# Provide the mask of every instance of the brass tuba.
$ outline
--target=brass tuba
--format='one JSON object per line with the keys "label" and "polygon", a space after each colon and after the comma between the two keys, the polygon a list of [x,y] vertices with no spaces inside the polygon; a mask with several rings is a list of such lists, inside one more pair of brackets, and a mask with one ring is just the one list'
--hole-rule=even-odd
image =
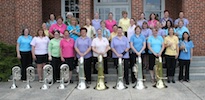
{"label": "brass tuba", "polygon": [[65,85],[66,86],[70,83],[69,78],[69,66],[66,64],[62,64],[60,67],[60,81],[61,83],[59,87],[57,88],[60,89],[65,89]]}
{"label": "brass tuba", "polygon": [[12,78],[13,83],[11,87],[9,88],[13,89],[16,89],[17,88],[16,84],[16,80],[17,81],[21,79],[21,68],[18,66],[14,66],[12,69],[12,74],[13,80]]}
{"label": "brass tuba", "polygon": [[136,63],[133,68],[133,72],[135,72],[135,76],[137,80],[137,82],[135,86],[132,88],[135,88],[141,90],[145,88],[147,88],[144,84],[143,80],[144,81],[146,80],[144,79],[143,78],[142,70],[143,72],[142,67],[142,61],[141,57],[137,57],[139,58],[136,58]]}
{"label": "brass tuba", "polygon": [[34,67],[31,66],[27,68],[26,71],[27,75],[26,73],[27,77],[27,84],[25,88],[28,89],[30,89],[31,88],[30,83],[30,81],[34,81],[35,79],[35,71]]}
{"label": "brass tuba", "polygon": [[112,87],[115,89],[122,90],[122,89],[126,89],[127,88],[124,84],[123,80],[124,72],[124,67],[122,58],[118,58],[118,69],[117,67],[118,73],[118,77],[117,81],[116,86]]}
{"label": "brass tuba", "polygon": [[96,87],[95,85],[94,89],[99,90],[104,90],[109,88],[105,85],[104,78],[104,70],[103,63],[103,59],[102,55],[99,55],[98,58],[98,63],[97,61],[98,69],[98,77]]}
{"label": "brass tuba", "polygon": [[44,90],[48,89],[52,84],[53,86],[53,68],[50,64],[46,64],[43,68],[43,72],[44,84],[41,88],[43,90]]}
{"label": "brass tuba", "polygon": [[78,60],[79,69],[78,78],[79,76],[79,81],[77,87],[77,89],[82,90],[86,89],[87,87],[85,81],[86,77],[85,79],[84,68],[84,58],[82,57],[81,56]]}
{"label": "brass tuba", "polygon": [[156,58],[155,65],[155,73],[157,81],[157,83],[152,87],[160,88],[158,89],[166,88],[168,87],[164,84],[163,79],[168,79],[165,77],[163,77],[163,71],[162,62],[162,58],[160,57],[158,58]]}

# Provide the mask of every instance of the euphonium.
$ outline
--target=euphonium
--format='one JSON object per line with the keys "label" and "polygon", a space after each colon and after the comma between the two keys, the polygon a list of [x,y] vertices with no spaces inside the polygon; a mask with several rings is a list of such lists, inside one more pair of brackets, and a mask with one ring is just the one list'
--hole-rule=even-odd
{"label": "euphonium", "polygon": [[123,62],[122,58],[119,58],[118,61],[118,69],[117,67],[118,73],[118,77],[117,82],[115,87],[114,85],[114,88],[120,90],[128,88],[124,85],[123,78],[124,74],[123,76],[124,72],[124,69]]}
{"label": "euphonium", "polygon": [[162,88],[166,88],[168,87],[164,84],[163,79],[166,79],[166,77],[163,77],[163,71],[162,62],[162,58],[160,57],[158,58],[156,58],[155,65],[155,73],[157,81],[157,83],[153,86],[160,89]]}
{"label": "euphonium", "polygon": [[81,56],[78,60],[79,69],[78,78],[79,76],[79,81],[77,87],[77,89],[82,90],[86,89],[87,87],[85,81],[86,77],[85,79],[84,68],[84,58],[82,57]]}
{"label": "euphonium", "polygon": [[144,84],[143,80],[144,81],[146,80],[144,79],[143,78],[142,70],[143,72],[142,67],[142,61],[141,57],[137,57],[139,58],[136,58],[136,63],[133,68],[133,72],[135,72],[135,76],[137,80],[137,81],[136,85],[132,88],[140,89],[139,90],[146,88],[147,88]]}
{"label": "euphonium", "polygon": [[69,66],[66,64],[62,64],[60,67],[60,81],[61,83],[59,87],[57,88],[60,89],[65,89],[65,84],[66,86],[70,83],[69,80]]}
{"label": "euphonium", "polygon": [[30,89],[31,88],[30,83],[30,81],[34,81],[35,79],[35,71],[34,67],[31,66],[26,69],[27,77],[27,84],[25,88],[28,89]]}
{"label": "euphonium", "polygon": [[44,66],[43,69],[44,85],[40,88],[43,90],[45,90],[49,88],[53,83],[53,69],[51,65],[48,64]]}
{"label": "euphonium", "polygon": [[98,77],[96,87],[95,85],[94,89],[99,90],[104,90],[109,88],[105,85],[104,78],[104,70],[103,63],[103,59],[102,55],[99,55],[98,58],[98,63],[97,61],[98,69]]}
{"label": "euphonium", "polygon": [[16,80],[17,81],[21,79],[21,70],[19,66],[15,66],[12,68],[12,72],[13,80],[12,78],[13,83],[11,87],[9,88],[13,89],[16,89],[17,88],[16,84]]}

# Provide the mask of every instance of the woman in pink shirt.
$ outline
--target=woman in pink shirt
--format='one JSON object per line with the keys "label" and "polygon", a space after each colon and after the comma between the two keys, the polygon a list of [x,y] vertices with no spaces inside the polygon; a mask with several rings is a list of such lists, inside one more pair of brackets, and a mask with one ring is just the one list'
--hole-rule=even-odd
{"label": "woman in pink shirt", "polygon": [[70,83],[73,83],[72,79],[71,81],[72,75],[72,71],[74,68],[74,59],[75,55],[74,46],[74,41],[71,37],[70,39],[69,31],[67,30],[66,29],[64,33],[64,37],[60,42],[60,47],[61,61],[67,64],[68,64],[70,72],[69,71],[69,75]]}
{"label": "woman in pink shirt", "polygon": [[108,18],[105,22],[106,27],[112,34],[113,30],[112,28],[113,26],[113,25],[117,24],[115,20],[113,18],[113,13],[111,11],[108,15]]}
{"label": "woman in pink shirt", "polygon": [[157,26],[157,23],[158,21],[155,13],[151,13],[150,16],[150,20],[148,22],[148,26],[151,28],[153,28]]}

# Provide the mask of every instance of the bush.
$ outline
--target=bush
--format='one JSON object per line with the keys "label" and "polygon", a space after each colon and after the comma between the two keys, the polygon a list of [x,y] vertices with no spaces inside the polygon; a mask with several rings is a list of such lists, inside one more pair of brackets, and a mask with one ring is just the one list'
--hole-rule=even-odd
{"label": "bush", "polygon": [[15,45],[8,45],[4,43],[0,43],[0,80],[2,81],[6,81],[8,80],[10,76],[12,71],[11,70],[14,65],[19,65],[20,63],[21,62],[17,59],[16,55],[16,52]]}

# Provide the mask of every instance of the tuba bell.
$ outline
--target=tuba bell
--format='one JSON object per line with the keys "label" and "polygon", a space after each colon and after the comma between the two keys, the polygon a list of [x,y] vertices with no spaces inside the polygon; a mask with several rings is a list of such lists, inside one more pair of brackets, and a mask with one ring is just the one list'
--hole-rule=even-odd
{"label": "tuba bell", "polygon": [[145,88],[147,88],[144,84],[143,80],[144,81],[146,80],[144,79],[143,78],[142,70],[143,72],[142,67],[142,61],[141,57],[137,57],[139,58],[136,58],[136,63],[133,68],[133,72],[135,72],[135,76],[137,80],[137,82],[135,86],[132,88],[135,88],[141,90]]}
{"label": "tuba bell", "polygon": [[50,64],[46,64],[43,68],[43,72],[44,84],[41,88],[43,90],[44,90],[48,89],[52,84],[53,86],[53,68]]}
{"label": "tuba bell", "polygon": [[77,89],[82,90],[86,89],[87,87],[85,81],[86,77],[85,79],[84,68],[84,58],[82,57],[81,56],[78,60],[79,70],[78,74],[79,80],[77,87]]}
{"label": "tuba bell", "polygon": [[27,80],[27,84],[25,88],[28,89],[30,89],[31,88],[30,83],[30,82],[35,80],[35,71],[34,67],[31,66],[26,69]]}
{"label": "tuba bell", "polygon": [[123,76],[124,72],[124,67],[122,58],[118,58],[118,69],[117,67],[118,73],[118,77],[117,81],[116,86],[112,87],[115,89],[122,90],[128,88],[124,85],[123,78],[124,74]]}
{"label": "tuba bell", "polygon": [[166,88],[168,87],[164,84],[163,79],[168,79],[165,77],[163,77],[163,71],[162,62],[162,58],[160,57],[158,58],[156,58],[155,65],[155,72],[157,81],[155,85],[152,87],[160,88],[158,89]]}
{"label": "tuba bell", "polygon": [[70,83],[69,78],[69,66],[66,64],[62,64],[60,67],[60,82],[61,82],[59,87],[57,88],[60,89],[65,89],[65,85],[66,86]]}
{"label": "tuba bell", "polygon": [[13,80],[12,78],[13,83],[11,87],[9,88],[13,89],[16,89],[17,88],[16,84],[16,80],[17,81],[21,79],[21,68],[19,66],[15,66],[12,68],[12,72]]}
{"label": "tuba bell", "polygon": [[104,76],[104,70],[103,63],[103,59],[102,55],[99,55],[98,58],[98,63],[97,61],[98,69],[98,77],[96,87],[95,85],[94,89],[99,90],[104,90],[109,88],[105,85]]}

